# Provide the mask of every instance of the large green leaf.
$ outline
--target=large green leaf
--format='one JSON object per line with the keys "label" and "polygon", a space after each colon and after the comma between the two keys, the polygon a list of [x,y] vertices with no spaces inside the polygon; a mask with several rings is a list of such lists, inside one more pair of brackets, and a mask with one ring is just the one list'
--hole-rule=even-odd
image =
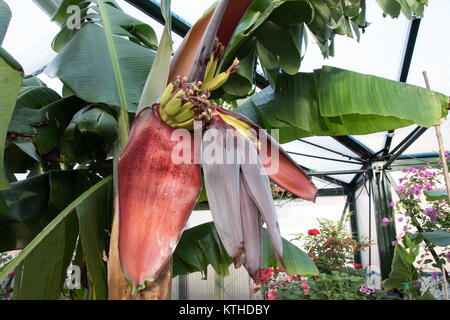
{"label": "large green leaf", "polygon": [[117,36],[113,36],[116,53],[115,63],[118,64],[121,78],[121,94],[119,91],[112,59],[109,52],[104,29],[96,24],[88,24],[79,31],[76,35],[59,53],[46,69],[46,73],[53,77],[57,77],[75,94],[87,102],[96,103],[104,103],[120,107],[124,99],[128,111],[135,112],[137,107],[142,91],[154,57],[154,52],[130,41]]}
{"label": "large green leaf", "polygon": [[[232,262],[225,250],[219,238],[213,222],[208,222],[184,231],[173,256],[173,276],[195,272],[201,272],[205,277],[209,263],[217,273],[225,276],[229,275],[228,268]],[[310,257],[305,253],[287,240],[283,239],[283,257],[287,268],[286,272],[290,274],[300,274],[306,276],[318,275],[318,271]],[[277,262],[268,231],[263,227],[263,262],[262,267],[279,266]]]}
{"label": "large green leaf", "polygon": [[11,11],[9,7],[4,0],[0,0],[0,45],[1,45],[4,39],[10,22],[11,16]]}
{"label": "large green leaf", "polygon": [[415,123],[425,127],[429,127],[440,123],[441,118],[446,115],[447,97],[442,94],[419,87],[398,82],[374,76],[362,74],[332,67],[326,66],[311,73],[298,73],[292,76],[285,74],[279,76],[275,89],[269,87],[256,94],[234,111],[242,113],[263,127],[280,130],[280,143],[288,142],[301,137],[316,135],[332,136],[354,134],[366,134],[393,129],[410,125]]}
{"label": "large green leaf", "polygon": [[7,135],[8,125],[12,116],[17,97],[23,78],[23,72],[21,66],[4,50],[0,46],[0,190],[9,188],[9,182],[4,169],[4,152],[5,140]]}
{"label": "large green leaf", "polygon": [[[0,272],[0,279],[4,279],[11,271],[15,271],[16,279],[15,284],[14,297],[18,299],[56,299],[59,295],[61,291],[65,275],[65,271],[72,258],[77,232],[76,208],[93,195],[101,191],[105,188],[111,188],[112,177],[108,177],[100,181],[83,193],[73,201],[63,210],[20,252],[18,256],[6,265]],[[61,200],[55,199],[55,203]]]}
{"label": "large green leaf", "polygon": [[383,287],[388,290],[397,289],[403,289],[403,282],[411,282],[418,279],[418,275],[417,270],[412,264],[415,259],[415,254],[413,259],[409,259],[407,250],[401,245],[397,244],[394,251],[394,254],[391,266],[391,271],[388,278],[383,281]]}
{"label": "large green leaf", "polygon": [[[221,71],[226,69],[244,46],[253,38],[257,38],[258,50],[258,55],[263,71],[270,80],[275,80],[279,70],[292,74],[298,72],[302,57],[302,42],[307,43],[306,27],[314,38],[324,57],[334,56],[334,38],[338,35],[353,37],[359,41],[361,33],[358,29],[367,27],[366,18],[366,1],[338,1],[318,0],[314,1],[296,0],[254,0],[249,7],[242,18],[226,50],[220,66]],[[420,0],[377,0],[384,13],[397,18],[401,11],[409,20],[414,17],[413,12],[419,16],[423,15],[424,1]]]}

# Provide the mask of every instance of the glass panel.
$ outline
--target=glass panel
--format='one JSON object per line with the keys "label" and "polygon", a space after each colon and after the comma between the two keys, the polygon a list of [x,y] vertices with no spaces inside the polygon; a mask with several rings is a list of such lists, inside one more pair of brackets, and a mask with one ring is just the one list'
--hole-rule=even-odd
{"label": "glass panel", "polygon": [[375,152],[377,152],[383,149],[386,142],[387,131],[382,131],[384,132],[377,132],[369,134],[361,135],[357,135],[351,136],[360,142],[371,150]]}
{"label": "glass panel", "polygon": [[335,56],[325,60],[322,56],[319,49],[311,35],[308,39],[308,46],[306,55],[301,67],[301,71],[310,72],[320,67],[324,64],[342,68],[358,72],[370,74],[387,78],[394,80],[398,80],[402,58],[403,50],[408,29],[409,21],[401,15],[399,18],[395,19],[388,17],[384,18],[381,10],[375,1],[366,1],[367,9],[367,21],[369,25],[365,30],[365,34],[361,33],[361,38],[359,43],[354,39],[348,37],[338,36],[335,39]]}
{"label": "glass panel", "polygon": [[[362,167],[361,163],[355,162],[329,151],[297,141],[293,141],[282,146],[298,164],[309,169],[320,172],[329,171],[358,170]],[[340,181],[350,182],[354,175],[353,174],[349,175],[345,174],[346,175],[336,175],[332,177]]]}

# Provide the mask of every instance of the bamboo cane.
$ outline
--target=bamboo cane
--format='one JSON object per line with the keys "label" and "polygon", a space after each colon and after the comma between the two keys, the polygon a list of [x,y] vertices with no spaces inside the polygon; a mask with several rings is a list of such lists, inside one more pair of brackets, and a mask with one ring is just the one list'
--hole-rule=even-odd
{"label": "bamboo cane", "polygon": [[[448,196],[447,201],[450,205],[450,180],[448,167],[444,151],[444,145],[442,136],[440,128],[440,124],[435,125],[435,129],[436,135],[438,141],[439,149],[439,154],[442,164],[444,174],[444,178]],[[444,265],[441,266],[443,275],[444,288],[445,296],[446,300],[449,300],[448,293],[447,284],[447,280],[446,271]],[[423,75],[427,89],[431,90],[430,85],[426,71],[423,71]]]}
{"label": "bamboo cane", "polygon": [[[435,131],[439,146],[439,152],[440,158],[442,162],[444,174],[444,178],[446,186],[447,192],[450,196],[450,182],[449,171],[444,151],[442,133],[441,135],[440,125],[438,124],[439,125],[435,125]],[[423,71],[423,74],[425,81],[427,89],[430,89],[430,86],[426,71]],[[450,205],[450,198],[449,196],[447,200]]]}

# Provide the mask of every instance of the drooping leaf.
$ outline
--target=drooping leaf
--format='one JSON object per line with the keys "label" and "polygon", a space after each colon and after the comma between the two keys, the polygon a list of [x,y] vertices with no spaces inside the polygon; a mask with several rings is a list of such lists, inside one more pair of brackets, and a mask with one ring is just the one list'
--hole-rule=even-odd
{"label": "drooping leaf", "polygon": [[284,74],[279,76],[275,90],[269,87],[254,95],[234,111],[245,115],[251,120],[264,127],[268,126],[272,129],[279,129],[280,143],[288,142],[298,138],[315,135],[324,135],[331,136],[353,134],[365,134],[398,128],[416,123],[422,126],[428,127],[440,123],[441,118],[446,115],[447,97],[442,94],[419,87],[398,82],[378,77],[326,66],[312,73],[298,73],[293,76]]}
{"label": "drooping leaf", "polygon": [[4,50],[0,46],[0,190],[9,188],[9,182],[5,172],[4,163],[4,152],[5,140],[7,135],[8,125],[12,116],[17,97],[23,78],[23,72],[21,66]]}
{"label": "drooping leaf", "polygon": [[102,137],[107,141],[114,142],[117,137],[118,125],[116,119],[108,112],[101,108],[94,105],[90,105],[82,109],[76,113],[69,124],[66,128],[64,134],[65,139],[68,140],[74,139],[75,130],[79,130],[81,132],[90,132],[95,133]]}

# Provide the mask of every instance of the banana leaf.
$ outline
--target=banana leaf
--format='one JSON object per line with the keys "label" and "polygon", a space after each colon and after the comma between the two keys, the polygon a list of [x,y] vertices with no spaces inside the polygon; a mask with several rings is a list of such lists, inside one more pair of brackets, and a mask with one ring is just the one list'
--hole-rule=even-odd
{"label": "banana leaf", "polygon": [[[76,34],[78,30],[70,25],[72,21],[70,12],[66,12],[69,5],[77,5],[80,9],[80,22],[81,26],[92,23],[102,24],[101,14],[98,5],[98,1],[94,0],[86,1],[81,2],[77,0],[64,0],[61,3],[52,20],[57,21],[63,24],[60,31],[53,40],[52,47],[58,53]],[[154,30],[148,25],[128,15],[122,11],[115,1],[107,1],[105,8],[110,20],[111,28],[114,35],[125,36],[137,43],[141,43],[153,49],[157,48],[157,39]]]}
{"label": "banana leaf", "polygon": [[[215,228],[214,223],[208,222],[184,231],[176,249],[173,255],[173,276],[195,272],[201,272],[205,279],[207,276],[207,268],[210,263],[216,273],[225,276],[229,275],[228,269],[232,262],[221,242]],[[283,257],[287,268],[285,271],[290,274],[298,274],[306,276],[312,276],[320,274],[312,261],[308,255],[285,239],[283,239]],[[270,236],[267,230],[263,227],[263,262],[262,267],[268,268],[270,266],[274,267],[279,266],[272,247]]]}
{"label": "banana leaf", "polygon": [[[61,292],[67,268],[72,259],[75,247],[78,231],[78,227],[76,211],[78,206],[83,206],[85,201],[97,193],[104,191],[104,188],[111,188],[111,176],[98,182],[75,199],[50,222],[20,253],[19,255],[0,270],[0,279],[4,279],[11,271],[15,271],[15,278],[14,299],[57,299]],[[56,189],[58,196],[67,197],[67,191],[60,187]],[[59,197],[55,197],[54,201],[57,205],[63,200]]]}
{"label": "banana leaf", "polygon": [[[96,24],[89,23],[82,27],[80,31],[74,36],[47,67],[45,71],[50,77],[58,77],[70,91],[85,101],[92,103],[104,103],[125,108],[131,112],[135,112],[139,102],[140,96],[155,55],[154,51],[118,36],[111,35],[112,41],[107,40],[105,29]],[[108,42],[113,44],[114,48],[108,46]]]}
{"label": "banana leaf", "polygon": [[[308,42],[307,28],[319,47],[324,57],[334,56],[334,39],[336,35],[340,35],[352,37],[359,41],[362,33],[358,29],[367,27],[366,18],[366,6],[365,1],[330,1],[322,0],[312,1],[254,0],[245,13],[233,35],[232,39],[227,47],[219,70],[224,71],[231,63],[236,55],[239,59],[242,48],[255,38],[257,42],[257,53],[262,69],[271,82],[276,80],[279,71],[281,70],[289,74],[295,74],[299,69],[303,57],[304,47]],[[393,18],[397,18],[401,11],[408,19],[412,19],[416,16],[423,16],[424,2],[420,0],[401,1],[393,0],[381,0],[377,2],[385,14],[389,14]],[[230,78],[228,86],[237,87],[242,80]],[[223,98],[230,100],[236,99],[235,95]],[[252,80],[255,76],[255,70],[252,75],[246,77]]]}
{"label": "banana leaf", "polygon": [[448,99],[445,95],[419,87],[398,82],[374,76],[354,72],[327,66],[312,73],[298,73],[292,76],[285,74],[279,76],[275,88],[269,87],[254,95],[234,111],[243,114],[258,124],[268,129],[279,129],[280,142],[285,143],[302,137],[313,136],[332,136],[366,134],[408,126],[415,123],[425,127],[433,126],[440,123],[441,119],[447,115],[446,110]]}
{"label": "banana leaf", "polygon": [[5,50],[0,47],[0,190],[9,188],[9,181],[6,174],[4,166],[4,152],[5,142],[7,135],[8,125],[11,119],[19,91],[23,78],[23,71],[21,67]]}
{"label": "banana leaf", "polygon": [[1,45],[3,41],[11,19],[11,11],[9,7],[4,0],[0,0],[0,45]]}
{"label": "banana leaf", "polygon": [[22,249],[61,211],[74,199],[99,179],[96,175],[85,170],[77,170],[71,171],[52,171],[23,180],[12,183],[10,189],[1,191],[0,193],[10,211],[11,214],[0,219],[0,252],[12,250]]}

